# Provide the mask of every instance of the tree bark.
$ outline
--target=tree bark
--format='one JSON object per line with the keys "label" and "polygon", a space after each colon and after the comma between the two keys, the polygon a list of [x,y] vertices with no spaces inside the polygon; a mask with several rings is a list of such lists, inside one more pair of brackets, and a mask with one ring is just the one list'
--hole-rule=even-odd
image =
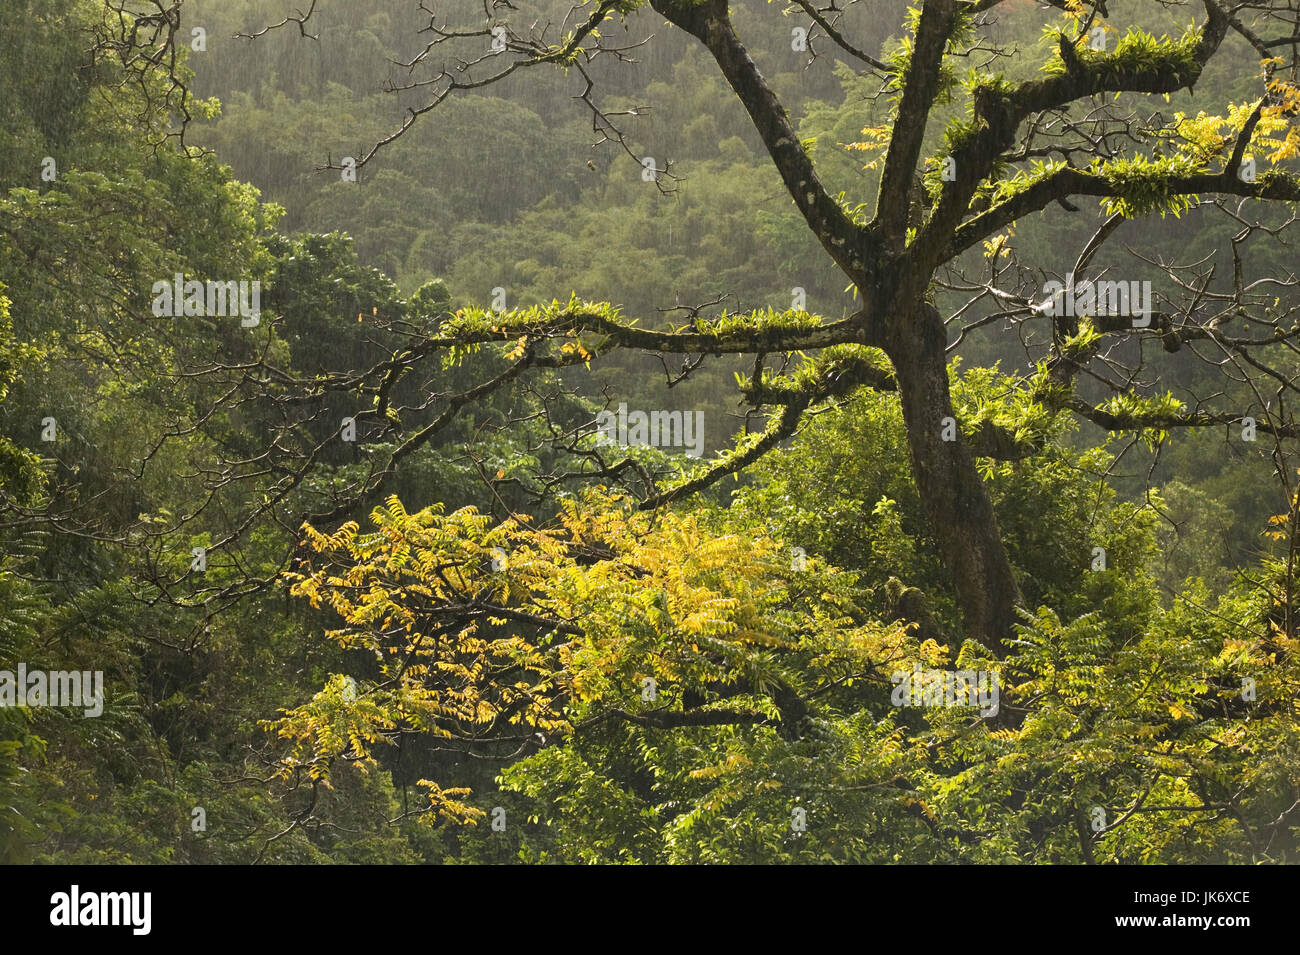
{"label": "tree bark", "polygon": [[[901,247],[908,222],[904,184],[911,181],[921,145],[925,122],[938,87],[939,70],[955,7],[953,0],[936,0],[924,4],[912,67],[908,70],[900,115],[891,144],[875,229],[856,226],[825,189],[787,114],[737,36],[729,19],[727,0],[649,0],[654,10],[705,44],[749,114],[798,209],[827,252],[864,294],[864,310],[858,321],[867,342],[879,335],[895,369],[916,480],[932,533],[952,579],[968,633],[1001,657],[1022,599],[1008,561],[988,493],[976,469],[972,451],[958,430],[953,441],[942,441],[943,419],[953,415],[948,387],[945,327],[936,309],[926,303],[904,315],[891,314],[888,304],[915,301],[925,290],[944,242],[930,252],[927,269],[917,270],[917,254],[909,255],[910,267],[881,268],[879,242]],[[873,335],[865,335],[870,319]]]}
{"label": "tree bark", "polygon": [[999,656],[1004,655],[1022,598],[1005,550],[989,494],[977,470],[971,449],[956,426],[955,440],[944,440],[944,418],[954,418],[948,381],[945,328],[937,309],[927,303],[920,306],[909,321],[891,321],[885,349],[893,364],[905,422],[914,476],[930,528],[951,578],[968,633]]}

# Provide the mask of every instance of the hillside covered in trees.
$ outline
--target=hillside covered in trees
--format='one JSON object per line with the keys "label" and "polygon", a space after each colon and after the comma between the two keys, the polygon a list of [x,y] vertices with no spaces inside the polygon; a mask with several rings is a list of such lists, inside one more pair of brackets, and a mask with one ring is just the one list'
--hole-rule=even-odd
{"label": "hillside covered in trees", "polygon": [[621,0],[418,3],[413,0],[9,0],[0,7],[0,741],[0,860],[9,863],[1295,863],[1300,853],[1300,427],[1292,410],[1300,375],[1296,208],[1300,197],[1300,22],[1284,2],[1020,0]]}

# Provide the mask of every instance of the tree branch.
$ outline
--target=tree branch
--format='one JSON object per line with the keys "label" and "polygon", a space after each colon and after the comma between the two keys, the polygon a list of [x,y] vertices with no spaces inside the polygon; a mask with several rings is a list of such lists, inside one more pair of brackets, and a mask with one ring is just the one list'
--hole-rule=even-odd
{"label": "tree branch", "polygon": [[694,5],[686,0],[651,0],[651,6],[676,26],[700,40],[707,47],[750,116],[798,209],[823,247],[845,274],[860,286],[868,282],[873,263],[867,232],[854,224],[837,201],[827,193],[786,112],[736,34],[728,16],[726,0],[708,0]]}

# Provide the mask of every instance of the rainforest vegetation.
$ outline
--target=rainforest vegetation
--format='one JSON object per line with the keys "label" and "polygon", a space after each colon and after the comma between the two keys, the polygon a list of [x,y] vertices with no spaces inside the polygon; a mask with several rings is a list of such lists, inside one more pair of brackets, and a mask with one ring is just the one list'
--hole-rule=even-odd
{"label": "rainforest vegetation", "polygon": [[[6,0],[0,7],[0,861],[15,863],[1283,863],[1300,861],[1300,422],[1300,305],[1295,218],[1300,192],[1300,20],[1280,0],[839,0],[447,0]],[[101,712],[71,705],[28,682],[36,674],[102,674]]]}

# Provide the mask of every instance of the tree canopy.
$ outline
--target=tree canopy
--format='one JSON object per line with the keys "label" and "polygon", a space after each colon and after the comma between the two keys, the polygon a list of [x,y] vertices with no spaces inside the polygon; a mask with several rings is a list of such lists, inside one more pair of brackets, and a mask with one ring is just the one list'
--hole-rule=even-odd
{"label": "tree canopy", "polygon": [[[1294,398],[1300,318],[1291,230],[1300,193],[1300,81],[1294,13],[1282,2],[933,0],[881,4],[688,0],[353,5],[319,0],[300,10],[247,0],[16,0],[0,22],[0,305],[0,859],[39,862],[1247,863],[1296,861],[1300,788],[1296,575],[1300,515]],[[104,674],[102,715],[3,692],[23,672]]]}

